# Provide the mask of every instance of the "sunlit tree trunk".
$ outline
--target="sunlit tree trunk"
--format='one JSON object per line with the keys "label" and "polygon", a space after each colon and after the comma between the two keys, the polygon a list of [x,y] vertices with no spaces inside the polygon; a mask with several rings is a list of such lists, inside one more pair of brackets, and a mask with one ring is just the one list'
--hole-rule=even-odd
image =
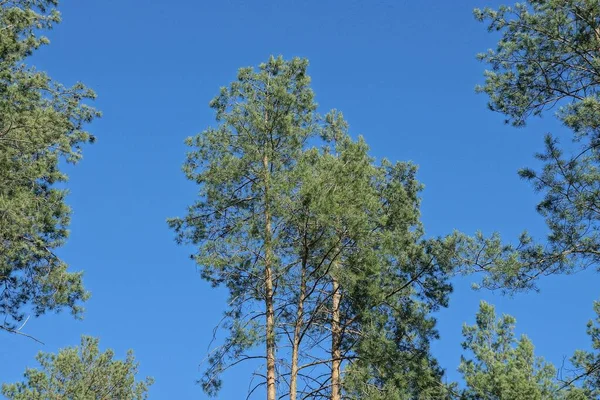
{"label": "sunlit tree trunk", "polygon": [[335,277],[332,280],[332,306],[331,329],[332,334],[331,345],[331,357],[332,361],[331,376],[331,400],[341,400],[341,380],[340,376],[341,364],[341,336],[340,313],[340,306],[341,296],[339,283]]}

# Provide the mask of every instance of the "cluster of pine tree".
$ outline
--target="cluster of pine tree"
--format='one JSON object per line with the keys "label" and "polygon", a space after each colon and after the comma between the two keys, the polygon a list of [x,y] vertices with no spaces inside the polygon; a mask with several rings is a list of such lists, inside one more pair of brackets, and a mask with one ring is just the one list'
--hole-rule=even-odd
{"label": "cluster of pine tree", "polygon": [[[218,397],[223,372],[245,361],[258,366],[249,394],[263,392],[267,399],[330,399],[401,400],[416,399],[560,399],[579,400],[600,398],[600,302],[593,305],[599,317],[587,325],[594,351],[579,351],[571,358],[574,374],[558,380],[555,367],[536,356],[530,340],[514,337],[515,318],[495,315],[494,307],[482,301],[475,325],[463,327],[465,355],[459,367],[464,383],[448,383],[429,346],[438,337],[434,312],[448,305],[454,275],[484,272],[482,286],[511,292],[534,289],[539,277],[600,265],[600,158],[600,3],[596,0],[533,0],[511,7],[475,11],[476,17],[502,36],[496,49],[479,57],[491,67],[480,90],[488,95],[490,109],[503,113],[516,127],[554,107],[580,149],[565,155],[555,138],[547,136],[542,170],[523,169],[520,174],[545,196],[537,209],[545,217],[550,232],[546,241],[538,242],[524,232],[516,245],[505,244],[500,236],[469,235],[453,232],[444,237],[428,238],[420,220],[420,184],[416,179],[417,166],[407,162],[375,161],[363,137],[354,140],[340,111],[318,114],[305,59],[273,57],[257,68],[240,68],[236,79],[210,102],[218,124],[187,140],[189,149],[183,172],[200,188],[184,217],[167,220],[179,243],[193,244],[197,250],[192,256],[205,280],[228,291],[227,309],[221,327],[226,337],[210,352],[200,384],[206,393]],[[65,309],[80,317],[87,295],[80,273],[72,273],[54,251],[67,240],[70,211],[65,202],[66,192],[55,185],[68,179],[59,167],[63,161],[75,163],[81,156],[81,145],[94,140],[84,127],[100,114],[86,103],[96,95],[82,84],[67,88],[25,64],[25,59],[48,40],[39,33],[60,21],[56,0],[0,0],[0,317],[0,330],[21,336],[28,311],[38,316],[48,311]],[[146,399],[152,379],[136,380],[138,365],[130,352],[124,361],[114,359],[113,351],[100,352],[97,338],[83,337],[80,346],[38,356],[39,368],[26,370],[24,382],[2,385],[2,394],[10,399]]]}

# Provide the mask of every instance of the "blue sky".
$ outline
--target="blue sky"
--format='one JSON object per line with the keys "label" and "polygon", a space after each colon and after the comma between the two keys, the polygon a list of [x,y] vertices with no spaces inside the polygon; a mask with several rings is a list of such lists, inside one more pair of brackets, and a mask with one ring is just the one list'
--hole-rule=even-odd
{"label": "blue sky", "polygon": [[[550,114],[520,130],[503,125],[503,117],[487,110],[485,96],[474,94],[474,86],[482,81],[483,65],[476,61],[475,54],[494,46],[496,38],[472,18],[472,8],[499,5],[496,1],[464,0],[455,2],[434,0],[410,1],[308,0],[304,1],[64,0],[61,5],[64,21],[48,34],[53,44],[37,52],[31,63],[67,85],[80,79],[98,92],[97,106],[105,115],[89,127],[99,140],[85,149],[84,160],[71,171],[69,204],[73,207],[72,236],[60,254],[75,270],[84,270],[86,286],[93,294],[83,321],[74,321],[67,313],[30,320],[24,330],[46,342],[44,346],[21,337],[2,334],[0,352],[0,378],[6,382],[17,381],[26,367],[35,365],[34,354],[77,344],[82,333],[100,337],[102,347],[112,347],[120,357],[131,347],[141,364],[141,375],[153,375],[157,381],[150,391],[153,399],[179,399],[206,398],[194,381],[201,375],[198,365],[207,352],[213,329],[224,309],[225,294],[202,281],[188,255],[193,249],[176,246],[164,219],[183,214],[197,191],[179,170],[186,150],[182,140],[215,123],[207,102],[234,78],[238,67],[256,65],[273,55],[307,57],[320,111],[336,108],[343,112],[354,136],[363,134],[377,159],[411,160],[420,165],[419,179],[424,183],[422,214],[428,235],[440,235],[458,229],[467,233],[500,231],[505,238],[515,238],[525,228],[537,237],[545,236],[544,222],[533,210],[539,197],[516,175],[517,168],[536,165],[531,155],[542,150],[543,133],[561,131]],[[597,298],[597,276],[592,272],[542,279],[540,293],[521,294],[509,299],[487,291],[473,292],[469,286],[477,277],[457,278],[450,308],[438,313],[441,338],[433,347],[450,380],[460,379],[456,371],[459,361],[462,323],[472,323],[481,298],[517,318],[517,333],[528,333],[538,353],[558,365],[576,349],[590,346],[584,325],[593,315],[591,302]],[[221,399],[245,398],[250,370],[243,367],[226,374]]]}

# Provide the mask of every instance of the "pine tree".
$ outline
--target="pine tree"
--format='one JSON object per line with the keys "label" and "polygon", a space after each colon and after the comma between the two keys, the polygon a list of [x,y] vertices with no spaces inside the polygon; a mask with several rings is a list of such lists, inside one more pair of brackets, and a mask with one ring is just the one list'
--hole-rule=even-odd
{"label": "pine tree", "polygon": [[463,374],[467,387],[464,398],[473,399],[524,400],[547,399],[558,398],[554,395],[558,388],[554,380],[556,373],[555,368],[540,358],[534,356],[534,347],[530,340],[524,336],[517,340],[514,336],[515,319],[508,315],[504,315],[497,321],[494,307],[482,301],[476,317],[476,326],[463,326],[463,335],[465,339],[463,347],[473,353],[473,361],[462,356],[459,371]]}
{"label": "pine tree", "polygon": [[[244,359],[260,358],[266,361],[267,400],[276,400],[276,344],[278,340],[276,329],[278,312],[274,303],[279,289],[285,285],[287,246],[281,238],[286,219],[290,216],[289,202],[295,186],[292,172],[305,143],[313,135],[314,111],[316,107],[306,71],[308,61],[299,59],[285,61],[281,58],[272,58],[255,72],[252,68],[239,69],[238,79],[220,93],[211,103],[220,124],[217,128],[207,130],[186,142],[193,148],[184,167],[187,177],[201,185],[200,198],[188,211],[188,215],[183,219],[171,219],[170,224],[178,233],[180,241],[189,241],[200,246],[194,260],[202,269],[202,276],[216,286],[223,285],[229,290],[230,298],[226,321],[229,336],[223,345],[211,356],[209,368],[202,382],[204,389],[214,396],[220,386],[219,375],[230,365]],[[260,343],[265,345],[265,355],[246,356],[244,352]],[[257,303],[262,305],[262,312],[254,314]],[[259,318],[264,318],[264,324],[259,322]]]}
{"label": "pine tree", "polygon": [[60,350],[58,354],[44,353],[39,353],[36,358],[42,369],[27,369],[24,375],[26,381],[13,384],[3,384],[1,393],[10,400],[37,400],[56,399],[91,400],[108,399],[131,400],[146,400],[148,388],[153,382],[153,378],[147,378],[143,381],[136,381],[135,377],[138,371],[138,366],[131,351],[128,352],[125,361],[113,360],[114,354],[111,349],[101,353],[98,348],[99,340],[91,337],[83,336],[79,347],[73,347]]}
{"label": "pine tree", "polygon": [[67,272],[67,265],[53,252],[67,240],[70,211],[65,202],[66,190],[55,188],[57,183],[66,181],[67,177],[59,168],[61,159],[75,164],[81,157],[81,146],[94,138],[83,129],[85,125],[98,115],[97,111],[84,104],[84,100],[94,98],[94,93],[81,84],[67,88],[53,81],[45,74],[25,65],[24,60],[38,48],[48,43],[46,38],[37,34],[42,30],[49,29],[60,20],[55,0],[6,0],[0,2],[0,283],[3,289],[0,295],[0,329],[16,332],[17,324],[25,318],[25,308],[31,309],[37,317],[49,310],[67,309],[77,316],[82,312],[80,304],[88,295],[82,284],[81,273]]}
{"label": "pine tree", "polygon": [[453,262],[454,240],[450,239],[422,240],[418,212],[420,184],[415,180],[416,167],[408,163],[391,164],[385,160],[378,166],[368,154],[368,147],[363,139],[354,142],[347,134],[347,125],[340,113],[334,112],[327,115],[319,128],[323,141],[320,147],[306,148],[295,169],[299,186],[292,203],[298,207],[284,228],[296,261],[287,272],[287,286],[278,297],[287,307],[282,310],[282,319],[278,325],[282,337],[290,338],[289,398],[370,398],[369,394],[385,396],[400,392],[403,398],[422,396],[436,396],[446,393],[447,389],[441,382],[442,372],[429,352],[429,342],[437,337],[434,327],[435,321],[427,315],[445,304],[451,288],[447,281]]}
{"label": "pine tree", "polygon": [[[469,358],[462,356],[459,369],[465,380],[466,387],[460,399],[495,400],[582,400],[596,398],[598,393],[594,393],[587,387],[575,386],[576,377],[563,381],[558,381],[556,368],[542,358],[535,356],[533,343],[524,334],[517,340],[514,333],[516,320],[508,314],[497,319],[494,306],[482,301],[476,317],[476,325],[463,327],[463,348],[469,351]],[[576,353],[583,356],[582,352]]]}
{"label": "pine tree", "polygon": [[340,211],[335,217],[336,232],[343,232],[338,269],[330,272],[337,282],[331,290],[340,293],[340,327],[339,350],[343,363],[343,378],[341,384],[342,398],[442,398],[448,389],[442,384],[442,372],[429,350],[430,342],[438,337],[431,312],[446,306],[452,288],[447,279],[454,265],[454,237],[425,239],[419,213],[421,184],[415,179],[416,167],[409,163],[391,163],[384,159],[378,166],[368,154],[368,148],[362,138],[353,144],[347,138],[338,144],[337,157],[338,169],[332,168],[341,188],[332,198]]}
{"label": "pine tree", "polygon": [[[354,141],[348,136],[347,125],[340,113],[334,111],[321,118],[317,116],[304,60],[271,59],[257,70],[241,68],[237,79],[211,103],[221,124],[187,141],[193,147],[184,168],[189,178],[200,185],[199,200],[189,208],[187,217],[169,220],[180,241],[196,244],[199,250],[193,257],[210,283],[227,287],[230,297],[224,323],[229,337],[210,355],[208,369],[201,382],[207,394],[216,395],[221,384],[220,373],[242,361],[256,359],[266,361],[264,376],[268,400],[278,396],[309,398],[363,398],[368,390],[375,389],[381,396],[396,391],[406,398],[418,398],[419,394],[439,395],[447,390],[441,382],[442,372],[429,352],[429,342],[437,337],[431,312],[446,305],[451,288],[446,278],[456,262],[454,238],[424,240],[418,212],[420,184],[415,179],[416,168],[408,163],[374,163],[364,139]],[[265,345],[265,351],[256,351],[259,345]]]}
{"label": "pine tree", "polygon": [[[498,233],[489,238],[479,234],[473,238],[463,237],[466,263],[473,265],[473,269],[487,272],[482,286],[510,291],[535,289],[539,276],[555,274],[569,274],[585,268],[600,266],[600,215],[598,205],[600,185],[598,145],[600,141],[600,57],[600,3],[595,0],[530,0],[511,7],[502,6],[497,9],[474,10],[476,18],[488,23],[488,30],[502,35],[496,49],[480,54],[479,58],[491,67],[485,73],[485,84],[477,89],[489,96],[489,109],[506,115],[506,122],[523,127],[531,116],[541,116],[554,108],[556,117],[572,134],[573,150],[565,151],[555,136],[549,134],[545,138],[545,151],[535,157],[544,164],[540,172],[528,167],[519,171],[519,175],[532,183],[534,189],[544,195],[536,210],[545,218],[549,233],[545,241],[536,241],[524,231],[516,245],[504,243]],[[588,365],[585,356],[579,360],[591,374],[600,364]]]}
{"label": "pine tree", "polygon": [[505,245],[497,234],[488,239],[479,234],[475,239],[466,239],[470,262],[478,269],[489,273],[483,282],[484,286],[509,290],[526,290],[535,287],[538,277],[551,274],[568,273],[599,264],[600,246],[598,201],[600,190],[599,160],[598,145],[600,141],[600,59],[597,55],[600,48],[600,3],[595,0],[532,0],[510,7],[503,6],[498,9],[475,10],[477,19],[489,22],[488,30],[502,34],[496,49],[479,55],[480,59],[489,65],[485,83],[479,90],[489,95],[489,109],[505,114],[507,122],[522,127],[530,116],[541,115],[555,106],[557,118],[573,133],[574,151],[565,154],[556,138],[548,134],[545,139],[545,151],[536,156],[544,165],[541,171],[525,168],[519,172],[521,177],[531,182],[535,190],[545,196],[536,209],[545,219],[550,232],[545,243],[535,241],[525,231],[516,245]]}
{"label": "pine tree", "polygon": [[571,359],[571,363],[574,367],[575,371],[563,385],[569,386],[580,381],[587,399],[600,398],[600,302],[596,301],[594,304],[594,310],[596,314],[595,320],[589,321],[587,327],[587,332],[592,341],[592,351],[578,350]]}

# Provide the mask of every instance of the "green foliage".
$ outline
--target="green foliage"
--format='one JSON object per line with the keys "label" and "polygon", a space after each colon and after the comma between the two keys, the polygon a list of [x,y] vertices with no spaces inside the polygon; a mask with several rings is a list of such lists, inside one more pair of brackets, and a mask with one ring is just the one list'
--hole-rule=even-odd
{"label": "green foliage", "polygon": [[131,351],[128,352],[125,361],[113,360],[114,354],[112,350],[100,352],[98,346],[98,339],[83,336],[79,347],[68,348],[61,350],[58,354],[40,353],[36,358],[42,369],[27,369],[24,375],[26,381],[14,384],[3,384],[2,389],[2,394],[11,400],[40,400],[53,399],[86,400],[116,399],[123,400],[140,400],[147,399],[148,388],[154,381],[150,378],[136,382],[135,377],[138,371],[138,366]]}
{"label": "green foliage", "polygon": [[[207,393],[215,395],[220,386],[220,373],[232,364],[247,358],[246,351],[270,339],[258,319],[266,316],[268,310],[260,312],[255,310],[275,295],[268,292],[268,283],[276,288],[284,286],[288,245],[285,241],[285,222],[294,212],[290,205],[293,192],[297,186],[293,170],[307,140],[314,135],[315,105],[310,87],[310,79],[306,73],[307,61],[300,59],[285,61],[281,58],[271,58],[267,63],[261,64],[257,72],[252,68],[240,68],[237,79],[227,88],[222,88],[220,94],[210,104],[220,125],[187,140],[187,144],[192,147],[184,167],[187,177],[200,186],[199,200],[190,207],[186,218],[169,220],[170,226],[175,229],[179,241],[199,245],[194,260],[201,268],[202,277],[216,286],[224,285],[229,291],[230,301],[224,324],[229,333],[225,343],[210,356],[208,370],[201,383]],[[269,269],[269,279],[264,275]]]}
{"label": "green foliage", "polygon": [[[571,359],[571,364],[575,369],[567,369],[571,375],[565,378],[562,371],[558,375],[555,367],[534,354],[534,347],[531,341],[524,335],[517,340],[514,335],[515,320],[512,316],[504,315],[497,319],[493,306],[482,301],[476,317],[476,326],[463,326],[463,348],[469,351],[470,358],[462,356],[459,369],[465,380],[466,387],[460,396],[460,400],[531,400],[582,400],[599,398],[600,394],[598,383],[598,355],[584,351],[577,351]],[[599,348],[598,329],[591,321],[588,325],[588,332],[593,337],[595,351]],[[600,312],[600,306],[596,303],[596,313]]]}
{"label": "green foliage", "polygon": [[459,371],[463,374],[467,388],[464,395],[464,399],[509,400],[537,400],[559,398],[556,392],[560,389],[554,381],[556,372],[554,367],[540,358],[534,356],[534,347],[530,340],[524,336],[517,340],[514,336],[515,319],[505,314],[497,320],[494,307],[482,301],[474,326],[464,326],[463,333],[465,339],[463,347],[473,353],[473,360],[462,357]]}
{"label": "green foliage", "polygon": [[[447,390],[441,382],[442,372],[429,351],[430,342],[438,338],[431,312],[446,306],[452,289],[447,279],[453,267],[453,239],[424,239],[419,209],[421,184],[415,179],[416,167],[409,163],[392,164],[384,160],[380,166],[376,166],[366,157],[366,147],[363,156],[370,162],[362,169],[371,172],[365,177],[361,188],[352,187],[359,179],[347,172],[337,175],[347,183],[339,185],[341,191],[348,190],[346,199],[340,199],[338,206],[350,219],[362,214],[364,219],[355,225],[345,223],[347,245],[342,254],[342,268],[339,274],[344,303],[345,338],[343,351],[349,360],[344,377],[344,390],[348,398],[367,398],[381,396],[385,398],[441,398]],[[342,165],[348,164],[342,150],[339,158]]]}
{"label": "green foliage", "polygon": [[484,286],[512,291],[535,288],[538,276],[560,273],[570,273],[599,263],[600,248],[598,199],[600,194],[600,185],[598,145],[600,141],[600,99],[598,95],[600,76],[600,59],[597,55],[600,48],[600,3],[594,0],[542,1],[531,0],[511,7],[502,6],[497,10],[487,9],[474,11],[478,20],[489,22],[489,30],[499,32],[502,36],[496,48],[478,56],[492,68],[486,74],[486,82],[479,90],[488,94],[490,108],[506,115],[507,121],[517,126],[523,126],[530,115],[539,115],[557,105],[557,118],[573,132],[574,152],[565,154],[557,139],[550,135],[545,138],[545,151],[535,156],[544,164],[541,172],[526,168],[518,172],[522,178],[531,182],[534,189],[545,196],[536,209],[544,217],[550,231],[546,243],[540,244],[524,232],[516,245],[503,245],[499,236],[468,238],[464,240],[468,261],[475,269],[489,272],[483,282]]}
{"label": "green foliage", "polygon": [[592,347],[593,351],[588,351],[578,350],[571,359],[571,362],[575,368],[576,373],[575,377],[571,378],[569,382],[575,382],[579,380],[583,381],[582,386],[588,398],[600,398],[600,302],[596,301],[594,304],[594,309],[596,316],[595,321],[589,321],[587,327],[587,332],[592,340]]}
{"label": "green foliage", "polygon": [[46,38],[37,34],[41,30],[50,28],[61,19],[55,8],[57,2],[50,0],[0,1],[0,282],[3,289],[0,295],[0,312],[3,322],[0,328],[11,331],[24,317],[24,307],[29,305],[37,316],[49,310],[68,309],[78,316],[82,312],[79,302],[89,297],[82,285],[81,274],[68,272],[66,264],[54,254],[54,250],[66,242],[70,211],[65,202],[66,191],[55,187],[57,183],[66,181],[67,177],[59,168],[61,160],[74,163],[81,159],[81,145],[94,140],[84,129],[84,125],[100,114],[85,104],[83,100],[95,98],[95,94],[80,83],[68,88],[53,81],[45,74],[25,65],[23,60],[40,46],[49,42]]}
{"label": "green foliage", "polygon": [[[569,376],[565,376],[562,370],[558,375],[554,366],[534,355],[534,347],[530,340],[524,335],[517,340],[514,335],[515,319],[507,314],[497,319],[493,306],[482,301],[476,317],[476,325],[463,327],[463,348],[469,351],[469,357],[462,356],[459,369],[465,380],[466,387],[459,396],[461,400],[527,400],[531,399],[550,400],[586,400],[599,398],[600,392],[598,377],[598,354],[585,351],[577,351],[570,361],[574,369],[568,367]],[[594,349],[600,348],[598,337],[599,329],[590,321],[587,332],[592,336]],[[595,312],[600,313],[600,305],[595,303]]]}
{"label": "green foliage", "polygon": [[600,4],[594,0],[529,0],[511,7],[502,6],[495,10],[488,8],[474,11],[477,20],[488,22],[488,30],[500,32],[502,36],[495,49],[478,55],[479,59],[489,64],[491,68],[486,74],[486,83],[478,89],[490,96],[489,108],[507,115],[507,121],[520,127],[530,115],[539,115],[563,100],[576,102],[564,108],[565,116],[572,116],[582,112],[580,102],[585,99],[597,105],[598,83],[600,64],[597,54],[600,44],[600,26],[598,19]]}
{"label": "green foliage", "polygon": [[[315,288],[305,301],[310,305],[304,325],[313,341],[319,342],[316,338],[325,336],[325,341],[331,341],[331,330],[310,329],[310,324],[331,327],[331,312],[319,312],[320,308],[330,310],[328,302],[333,294],[331,279],[335,278],[340,292],[341,357],[344,361],[342,389],[345,398],[392,398],[394,393],[402,398],[437,397],[446,390],[441,382],[442,372],[429,352],[430,341],[436,338],[435,321],[428,315],[446,304],[451,287],[447,280],[448,272],[452,269],[454,244],[452,238],[424,240],[419,211],[421,184],[415,179],[416,167],[409,163],[391,163],[384,160],[378,166],[368,154],[368,147],[362,137],[353,142],[345,132],[347,126],[338,112],[326,116],[323,138],[325,142],[321,150],[313,149],[306,150],[306,173],[302,181],[303,204],[312,211],[307,223],[320,227],[319,233],[307,249],[314,263],[309,270],[308,287]],[[328,380],[312,378],[302,393],[326,395]],[[313,353],[305,357],[313,360],[319,356]],[[311,350],[305,345],[303,351]]]}
{"label": "green foliage", "polygon": [[[278,353],[278,393],[288,389],[305,397],[331,397],[330,375],[333,361],[342,362],[342,391],[347,398],[397,395],[416,399],[418,394],[436,397],[447,390],[441,382],[442,372],[429,352],[429,342],[438,337],[431,312],[447,305],[451,287],[447,279],[455,263],[456,237],[424,240],[419,211],[421,184],[415,179],[416,167],[409,163],[374,162],[362,137],[354,141],[347,134],[348,127],[340,112],[333,111],[322,118],[317,116],[304,60],[271,59],[257,70],[241,68],[235,81],[210,103],[217,115],[218,126],[187,140],[192,149],[183,168],[188,178],[200,186],[199,196],[184,218],[169,219],[169,224],[176,232],[178,241],[199,246],[194,258],[205,280],[229,290],[229,301],[223,325],[228,333],[223,344],[210,353],[207,370],[201,382],[207,394],[216,395],[221,387],[221,372],[244,360],[265,360],[265,354],[256,347],[267,343],[269,335],[264,322],[268,314],[267,264],[271,260],[274,308],[274,338],[279,348],[296,348],[298,360],[290,361],[285,351]],[[339,312],[340,339],[338,344],[333,334],[335,313]],[[301,383],[296,387],[287,382],[295,367]],[[333,311],[332,298],[339,296],[339,310]],[[331,346],[331,354],[324,353],[323,346]],[[339,360],[334,360],[335,349],[340,350]]]}

